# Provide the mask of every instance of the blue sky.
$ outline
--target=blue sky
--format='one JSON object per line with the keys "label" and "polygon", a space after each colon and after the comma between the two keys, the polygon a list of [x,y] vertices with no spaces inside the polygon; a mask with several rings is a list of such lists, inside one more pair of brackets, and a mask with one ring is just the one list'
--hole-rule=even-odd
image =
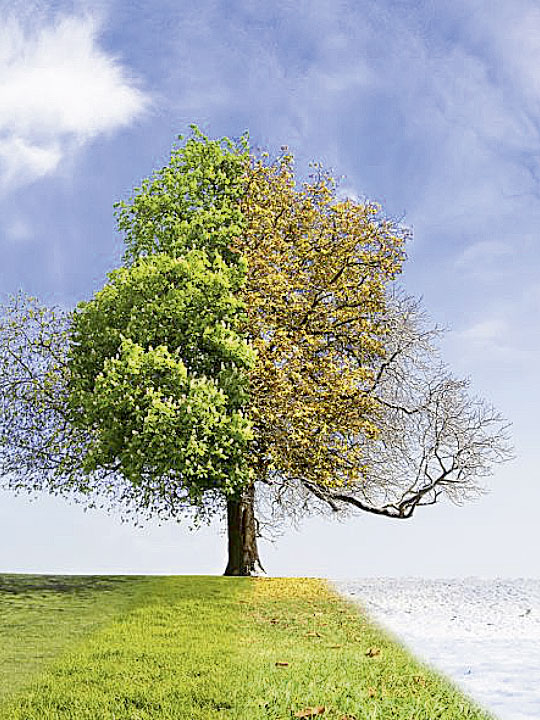
{"label": "blue sky", "polygon": [[[409,291],[422,297],[434,320],[450,329],[444,342],[444,355],[458,374],[471,376],[475,390],[489,399],[512,421],[517,460],[494,474],[488,495],[460,509],[449,505],[426,509],[407,524],[363,516],[341,523],[312,519],[261,548],[271,574],[472,576],[540,576],[536,552],[540,537],[536,508],[540,504],[538,422],[540,387],[538,379],[540,292],[540,8],[531,0],[399,0],[219,1],[201,0],[48,2],[0,0],[0,296],[22,290],[67,308],[91,296],[121,259],[122,242],[114,226],[112,206],[155,168],[164,165],[174,139],[193,121],[213,136],[238,136],[248,129],[253,143],[272,150],[286,144],[294,150],[300,172],[310,159],[320,161],[343,177],[342,186],[349,195],[379,201],[390,216],[399,217],[414,230],[404,280]],[[36,500],[0,494],[0,571],[101,572],[220,572],[224,563],[225,543],[218,525],[193,535],[176,525],[133,529],[114,518],[45,497]]]}

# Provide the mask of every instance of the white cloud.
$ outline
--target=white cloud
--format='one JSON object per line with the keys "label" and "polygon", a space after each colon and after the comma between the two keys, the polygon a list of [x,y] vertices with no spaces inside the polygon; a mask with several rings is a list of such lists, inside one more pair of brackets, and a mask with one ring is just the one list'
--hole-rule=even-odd
{"label": "white cloud", "polygon": [[[495,316],[481,318],[459,331],[449,333],[445,343],[445,351],[452,359],[452,365],[465,375],[475,370],[483,375],[500,372],[512,372],[514,376],[524,376],[532,371],[536,372],[537,367],[538,349],[533,342],[525,342],[512,324],[514,319],[512,309],[506,308],[507,317]],[[496,389],[492,387],[492,392]]]}
{"label": "white cloud", "polygon": [[454,263],[454,267],[461,278],[468,282],[474,281],[485,290],[487,284],[498,286],[501,281],[513,271],[513,267],[516,263],[515,252],[525,253],[528,239],[524,238],[513,239],[506,237],[505,242],[494,240],[484,240],[472,243],[460,253]]}
{"label": "white cloud", "polygon": [[56,169],[62,157],[62,153],[58,144],[46,145],[31,144],[19,136],[13,136],[0,141],[0,163],[2,184],[8,186],[13,183],[17,184],[23,173],[27,178],[36,179],[40,178]]}
{"label": "white cloud", "polygon": [[91,17],[66,16],[51,24],[32,27],[12,17],[0,24],[0,185],[5,188],[30,182],[55,171],[64,157],[97,135],[115,130],[132,122],[148,105],[148,98],[129,77],[119,61],[98,46],[98,26]]}
{"label": "white cloud", "polygon": [[512,255],[512,248],[500,241],[491,241],[487,240],[474,243],[467,247],[457,259],[456,264],[457,267],[467,269],[471,267],[475,267],[479,264],[483,264],[490,263],[504,256]]}
{"label": "white cloud", "polygon": [[518,102],[523,106],[524,97],[537,107],[540,100],[540,79],[538,73],[538,68],[540,61],[540,45],[538,40],[540,29],[540,9],[534,0],[513,0],[511,4],[504,0],[482,0],[471,14],[471,33],[483,40],[492,53],[494,67],[490,70],[497,80],[504,78],[507,84],[506,89],[507,101]]}
{"label": "white cloud", "polygon": [[5,225],[4,238],[13,244],[23,244],[31,238],[33,234],[33,231],[31,226],[26,219],[20,216],[16,216],[10,220],[8,219]]}
{"label": "white cloud", "polygon": [[500,342],[504,337],[508,329],[506,322],[498,318],[492,318],[483,320],[472,325],[459,334],[461,338],[469,342],[478,343],[482,345],[496,343]]}

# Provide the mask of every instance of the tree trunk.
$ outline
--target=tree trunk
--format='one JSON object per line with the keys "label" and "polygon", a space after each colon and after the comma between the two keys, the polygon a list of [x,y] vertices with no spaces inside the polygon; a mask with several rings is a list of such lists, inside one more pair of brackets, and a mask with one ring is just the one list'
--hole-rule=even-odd
{"label": "tree trunk", "polygon": [[257,545],[257,524],[254,511],[254,501],[255,491],[253,483],[243,493],[241,497],[228,499],[227,504],[228,548],[228,562],[224,575],[229,576],[249,576],[255,574],[258,568],[264,572],[260,562]]}

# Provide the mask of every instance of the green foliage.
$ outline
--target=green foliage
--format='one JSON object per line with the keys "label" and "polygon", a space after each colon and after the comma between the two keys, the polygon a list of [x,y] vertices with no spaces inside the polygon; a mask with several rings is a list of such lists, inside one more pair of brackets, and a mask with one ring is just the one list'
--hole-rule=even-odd
{"label": "green foliage", "polygon": [[66,356],[70,335],[71,315],[57,308],[45,308],[35,299],[19,293],[3,309],[0,325],[0,478],[2,486],[17,490],[34,491],[45,489],[56,493],[68,488],[72,477],[77,477],[79,469],[78,458],[88,436],[75,429],[67,420]]}
{"label": "green foliage", "polygon": [[239,200],[244,189],[248,152],[247,139],[211,141],[195,128],[184,146],[173,150],[169,164],[136,188],[130,200],[116,205],[118,225],[126,240],[125,265],[109,274],[107,284],[88,302],[80,303],[73,313],[44,308],[19,294],[4,310],[5,317],[0,322],[0,466],[2,485],[17,490],[42,490],[70,495],[90,506],[118,506],[125,515],[175,517],[189,510],[195,520],[221,510],[226,497],[238,493],[252,478],[246,451],[252,439],[251,422],[244,412],[249,396],[249,374],[256,358],[241,328],[246,324],[243,294],[247,270],[245,259],[229,246],[244,224]]}
{"label": "green foliage", "polygon": [[[78,374],[94,378],[101,370],[105,360],[116,355],[123,339],[128,338],[146,349],[163,345],[180,355],[189,373],[194,375],[215,377],[224,385],[226,376],[232,384],[231,371],[237,368],[248,369],[252,362],[252,354],[244,340],[238,336],[237,328],[244,316],[244,305],[238,294],[245,277],[245,264],[228,265],[218,256],[210,257],[205,250],[192,250],[180,259],[161,254],[139,259],[133,266],[116,270],[109,274],[109,283],[89,302],[79,304],[74,320],[72,340],[74,347],[82,347],[86,352],[73,351],[72,356],[72,369]],[[237,386],[238,399],[235,405],[241,405],[244,398]],[[241,384],[238,376],[236,386]]]}
{"label": "green foliage", "polygon": [[163,252],[177,258],[195,247],[219,251],[227,261],[233,259],[235,254],[228,248],[233,239],[240,234],[243,224],[240,202],[245,190],[244,171],[248,161],[248,144],[246,135],[236,144],[227,138],[220,140],[210,140],[192,125],[192,135],[184,145],[173,150],[168,165],[141,183],[129,201],[116,203],[116,215],[119,229],[123,232],[127,248],[125,258],[128,263],[140,256]]}
{"label": "green foliage", "polygon": [[130,201],[116,204],[118,226],[125,236],[127,265],[109,274],[109,283],[89,302],[80,304],[73,316],[71,342],[68,357],[68,404],[71,425],[91,435],[82,458],[82,470],[86,479],[104,471],[117,475],[125,490],[115,497],[152,513],[175,516],[181,507],[194,506],[201,511],[214,499],[237,493],[251,480],[246,451],[252,436],[251,425],[243,411],[248,398],[248,377],[255,355],[239,330],[245,315],[240,291],[246,279],[246,262],[228,246],[241,229],[242,219],[239,203],[247,157],[247,138],[235,144],[228,140],[211,141],[193,127],[193,133],[184,146],[173,150],[169,164],[136,188]]}
{"label": "green foliage", "polygon": [[250,479],[244,456],[251,436],[250,424],[242,411],[248,394],[247,374],[254,361],[252,350],[236,329],[243,316],[243,306],[238,294],[246,273],[242,263],[228,266],[217,253],[211,257],[203,250],[191,250],[178,259],[162,253],[138,259],[131,267],[118,269],[109,275],[110,282],[88,303],[82,303],[74,315],[69,363],[70,368],[69,401],[73,425],[89,429],[93,435],[83,464],[87,474],[104,467],[114,469],[140,490],[146,508],[161,504],[164,498],[173,504],[181,498],[200,505],[205,491],[218,488],[226,494],[234,493]]}

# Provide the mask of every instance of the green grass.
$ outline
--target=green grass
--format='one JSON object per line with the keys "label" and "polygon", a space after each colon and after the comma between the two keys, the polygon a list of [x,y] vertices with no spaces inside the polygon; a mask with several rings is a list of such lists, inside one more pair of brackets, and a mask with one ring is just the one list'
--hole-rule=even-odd
{"label": "green grass", "polygon": [[148,582],[145,578],[120,577],[0,575],[0,699],[24,688],[49,662],[84,636],[96,630],[138,602]]}
{"label": "green grass", "polygon": [[219,717],[240,720],[286,720],[307,707],[324,707],[323,720],[399,718],[405,720],[469,719],[485,720],[489,717],[443,680],[418,663],[371,624],[358,610],[333,594],[321,581],[206,577],[126,578],[40,578],[0,576],[0,667],[2,674],[0,720],[208,720]]}

